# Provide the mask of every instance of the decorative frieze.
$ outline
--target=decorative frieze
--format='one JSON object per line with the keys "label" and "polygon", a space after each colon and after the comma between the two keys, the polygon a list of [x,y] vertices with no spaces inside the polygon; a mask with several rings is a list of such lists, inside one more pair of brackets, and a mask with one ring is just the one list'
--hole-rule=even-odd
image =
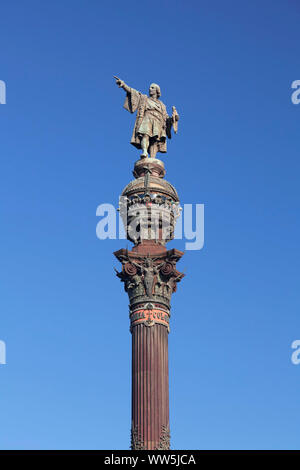
{"label": "decorative frieze", "polygon": [[142,438],[141,434],[139,430],[138,425],[133,426],[132,424],[131,433],[131,450],[145,450],[144,442]]}
{"label": "decorative frieze", "polygon": [[158,445],[156,449],[157,450],[169,450],[170,448],[170,432],[169,425],[162,425],[161,429],[161,433]]}

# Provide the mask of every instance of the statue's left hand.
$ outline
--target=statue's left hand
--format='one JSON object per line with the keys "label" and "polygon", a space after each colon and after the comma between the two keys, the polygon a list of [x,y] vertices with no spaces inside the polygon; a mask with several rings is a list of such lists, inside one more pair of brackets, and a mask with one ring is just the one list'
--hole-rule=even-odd
{"label": "statue's left hand", "polygon": [[177,134],[178,128],[178,124],[179,116],[175,107],[174,105],[172,108],[172,123],[175,134]]}
{"label": "statue's left hand", "polygon": [[176,120],[177,121],[179,120],[179,116],[178,114],[175,106],[172,106],[172,118]]}

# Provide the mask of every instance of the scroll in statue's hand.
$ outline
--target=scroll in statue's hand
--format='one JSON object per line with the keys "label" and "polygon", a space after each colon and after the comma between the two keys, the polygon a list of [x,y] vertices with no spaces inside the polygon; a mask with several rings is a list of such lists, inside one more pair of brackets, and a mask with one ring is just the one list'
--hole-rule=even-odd
{"label": "scroll in statue's hand", "polygon": [[173,120],[177,121],[179,120],[179,116],[178,114],[175,106],[172,106],[172,116]]}
{"label": "scroll in statue's hand", "polygon": [[172,121],[174,132],[177,133],[178,131],[178,124],[179,116],[175,107],[174,105],[172,108]]}

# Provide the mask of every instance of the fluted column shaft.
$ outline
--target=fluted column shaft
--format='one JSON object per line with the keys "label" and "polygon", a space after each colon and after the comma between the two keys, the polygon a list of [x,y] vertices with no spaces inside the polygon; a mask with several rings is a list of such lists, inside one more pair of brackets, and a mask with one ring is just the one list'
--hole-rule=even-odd
{"label": "fluted column shaft", "polygon": [[145,324],[138,324],[132,328],[132,447],[137,448],[151,450],[165,448],[169,448],[169,389],[168,366],[168,330],[166,326],[156,323],[150,327]]}

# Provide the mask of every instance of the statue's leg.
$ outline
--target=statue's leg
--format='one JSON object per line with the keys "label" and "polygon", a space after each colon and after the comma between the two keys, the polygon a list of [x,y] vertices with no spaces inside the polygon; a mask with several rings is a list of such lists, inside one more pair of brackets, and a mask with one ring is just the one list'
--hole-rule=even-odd
{"label": "statue's leg", "polygon": [[144,134],[141,141],[141,145],[143,152],[141,156],[142,157],[144,158],[148,156],[149,138],[150,137],[146,134]]}
{"label": "statue's leg", "polygon": [[155,141],[151,143],[150,142],[150,147],[149,151],[150,155],[151,158],[155,158],[158,150],[157,146],[157,142]]}

